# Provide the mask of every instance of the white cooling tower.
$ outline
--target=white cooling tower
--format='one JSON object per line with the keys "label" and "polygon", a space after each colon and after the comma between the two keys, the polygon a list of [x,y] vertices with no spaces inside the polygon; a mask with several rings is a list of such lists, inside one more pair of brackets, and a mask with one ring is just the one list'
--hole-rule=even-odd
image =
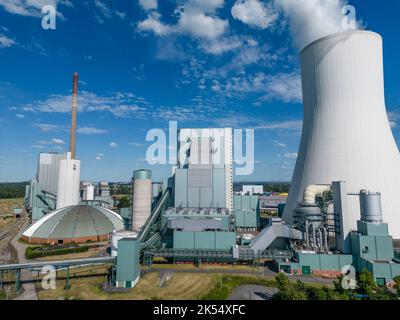
{"label": "white cooling tower", "polygon": [[142,227],[145,223],[151,213],[152,193],[152,188],[151,171],[145,170],[136,170],[133,175],[133,207],[132,214],[133,212],[132,227],[133,230],[139,232]]}
{"label": "white cooling tower", "polygon": [[[389,123],[385,108],[384,89],[382,37],[376,33],[365,31],[350,31],[328,36],[311,43],[302,51],[301,60],[304,112],[304,122],[300,148],[287,203],[283,217],[288,223],[292,223],[293,211],[302,197],[304,189],[311,184],[329,184],[333,181],[346,181],[348,192],[358,192],[362,189],[381,192],[382,198],[383,220],[389,224],[390,234],[396,238],[400,238],[400,156]],[[356,229],[356,221],[360,219],[359,200],[357,196],[350,196],[349,209],[352,228]]]}
{"label": "white cooling tower", "polygon": [[68,159],[60,160],[59,167],[58,191],[57,196],[57,201],[56,208],[58,209],[74,205],[78,205],[80,201],[80,160],[70,159],[70,155]]}

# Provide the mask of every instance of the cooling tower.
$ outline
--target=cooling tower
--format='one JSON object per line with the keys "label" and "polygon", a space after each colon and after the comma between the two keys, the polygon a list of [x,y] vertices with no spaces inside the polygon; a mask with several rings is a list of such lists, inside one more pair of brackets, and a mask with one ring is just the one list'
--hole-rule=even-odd
{"label": "cooling tower", "polygon": [[71,159],[71,155],[69,152],[67,159],[60,160],[59,166],[58,187],[57,201],[56,208],[58,209],[74,205],[78,205],[80,201],[80,160]]}
{"label": "cooling tower", "polygon": [[[350,31],[328,36],[311,43],[301,52],[301,61],[304,113],[304,123],[299,153],[283,217],[288,223],[292,222],[294,210],[301,198],[306,187],[313,184],[329,184],[333,181],[346,181],[348,192],[359,192],[363,189],[381,192],[382,200],[383,220],[389,224],[390,234],[396,238],[400,238],[400,156],[389,123],[385,108],[384,89],[382,38],[376,33],[365,31]],[[358,196],[349,196],[349,212],[352,228],[356,230],[356,222],[360,217],[359,201]]]}
{"label": "cooling tower", "polygon": [[138,170],[133,172],[133,207],[132,214],[133,212],[132,227],[133,230],[139,232],[142,227],[151,213],[152,193],[152,188],[151,171],[145,170]]}

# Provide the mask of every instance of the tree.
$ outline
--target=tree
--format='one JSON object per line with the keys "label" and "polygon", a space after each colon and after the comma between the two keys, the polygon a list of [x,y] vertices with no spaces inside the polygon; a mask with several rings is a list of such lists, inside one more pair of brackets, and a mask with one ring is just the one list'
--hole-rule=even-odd
{"label": "tree", "polygon": [[276,286],[279,291],[274,297],[277,300],[307,300],[307,296],[304,291],[303,289],[304,287],[300,281],[295,285],[290,282],[287,276],[282,273],[279,273],[275,278],[276,282]]}
{"label": "tree", "polygon": [[397,294],[400,298],[400,276],[398,276],[393,279],[395,283],[395,289],[397,290]]}
{"label": "tree", "polygon": [[377,289],[377,285],[376,284],[373,276],[372,273],[367,270],[363,270],[359,275],[358,286],[358,293],[360,294],[367,295],[370,299],[373,296]]}
{"label": "tree", "polygon": [[119,200],[118,204],[118,208],[123,208],[130,207],[130,202],[128,197],[126,196],[122,196]]}

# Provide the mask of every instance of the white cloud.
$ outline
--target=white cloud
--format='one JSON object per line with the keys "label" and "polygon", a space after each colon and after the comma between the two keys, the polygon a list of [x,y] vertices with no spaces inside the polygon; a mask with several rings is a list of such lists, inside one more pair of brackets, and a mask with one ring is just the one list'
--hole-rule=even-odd
{"label": "white cloud", "polygon": [[100,161],[104,159],[105,155],[101,153],[98,153],[95,158],[96,160]]}
{"label": "white cloud", "polygon": [[224,20],[219,18],[215,16],[207,15],[203,10],[202,12],[203,7],[201,6],[199,7],[194,4],[197,4],[189,1],[179,12],[180,17],[177,28],[179,33],[187,34],[191,36],[197,38],[201,38],[210,40],[215,39],[223,35],[229,26],[228,20]]}
{"label": "white cloud", "polygon": [[149,13],[148,17],[145,20],[138,23],[138,29],[142,31],[150,31],[154,33],[159,36],[164,36],[169,34],[173,32],[173,27],[170,26],[166,24],[163,24],[160,20],[161,16],[158,12],[152,11],[154,12]]}
{"label": "white cloud", "polygon": [[[40,130],[40,131],[45,132],[59,131],[68,132],[71,130],[68,126],[59,125],[44,123],[36,123],[32,125]],[[83,126],[77,128],[77,133],[82,134],[88,135],[95,134],[104,134],[108,132],[108,130],[98,128],[94,127]]]}
{"label": "white cloud", "polygon": [[58,125],[49,124],[43,123],[38,123],[33,125],[41,130],[40,131],[46,132],[59,130],[62,128]]}
{"label": "white cloud", "polygon": [[[43,16],[41,12],[43,6],[47,5],[51,5],[55,7],[59,4],[65,6],[71,7],[74,5],[68,0],[1,0],[0,4],[8,13],[15,14],[25,16],[39,17],[39,18]],[[58,15],[63,18],[62,14],[59,11]]]}
{"label": "white cloud", "polygon": [[65,143],[63,140],[55,138],[54,138],[50,141],[54,144],[59,145],[64,145]]}
{"label": "white cloud", "polygon": [[25,116],[24,114],[16,114],[16,117],[21,118],[21,119],[26,117]]}
{"label": "white cloud", "polygon": [[397,127],[398,126],[398,122],[400,119],[400,112],[398,111],[391,111],[386,114],[388,114],[388,118],[390,126],[393,129]]}
{"label": "white cloud", "polygon": [[343,15],[341,11],[346,2],[343,0],[274,0],[275,5],[281,9],[288,21],[289,27],[293,37],[293,41],[297,48],[300,50],[313,41],[327,35],[344,31],[342,25]]}
{"label": "white cloud", "polygon": [[156,0],[139,0],[139,4],[141,5],[143,9],[148,10],[157,10],[158,6],[158,1]]}
{"label": "white cloud", "polygon": [[135,142],[131,142],[127,144],[131,145],[129,146],[141,147],[145,146],[141,143]]}
{"label": "white cloud", "polygon": [[78,127],[77,129],[77,133],[82,134],[88,135],[95,134],[104,134],[108,132],[108,130],[96,128],[97,127]]}
{"label": "white cloud", "polygon": [[43,149],[44,147],[45,146],[39,145],[32,145],[32,148]]}
{"label": "white cloud", "polygon": [[222,7],[225,2],[222,0],[188,0],[182,5],[176,8],[175,13],[179,21],[175,24],[166,24],[160,21],[161,16],[159,12],[153,10],[149,12],[146,19],[138,23],[138,31],[150,31],[159,36],[165,36],[173,34],[182,35],[187,35],[200,41],[214,41],[204,46],[204,49],[208,49],[209,53],[214,53],[219,54],[227,49],[231,46],[226,43],[217,46],[216,40],[222,37],[229,27],[229,22],[220,18],[216,15],[216,10]]}
{"label": "white cloud", "polygon": [[4,34],[0,34],[0,48],[5,48],[10,47],[15,44],[17,43],[13,40],[14,39],[9,38],[5,35]]}
{"label": "white cloud", "polygon": [[278,141],[274,141],[274,146],[284,148],[288,147],[287,146],[286,144]]}
{"label": "white cloud", "polygon": [[110,142],[109,145],[110,147],[114,148],[118,147],[118,144],[114,142]]}
{"label": "white cloud", "polygon": [[103,16],[107,18],[111,18],[112,16],[112,10],[104,3],[99,0],[95,0],[95,6],[99,9]]}
{"label": "white cloud", "polygon": [[126,15],[126,13],[122,12],[117,10],[116,12],[115,10],[115,14],[122,19],[125,19]]}
{"label": "white cloud", "polygon": [[302,89],[301,78],[300,74],[296,73],[280,73],[266,78],[265,88],[266,94],[262,98],[262,100],[270,101],[273,100],[280,100],[287,103],[293,102],[296,103],[300,103],[302,100]]}
{"label": "white cloud", "polygon": [[[109,112],[117,117],[126,117],[132,115],[134,112],[136,116],[149,104],[144,99],[136,96],[131,93],[113,93],[108,96],[101,96],[93,93],[82,91],[78,97],[78,112]],[[65,113],[71,112],[71,96],[69,95],[50,95],[47,99],[39,101],[22,106],[22,111],[27,112]]]}
{"label": "white cloud", "polygon": [[243,43],[241,39],[237,37],[229,37],[225,38],[214,40],[208,42],[204,42],[201,46],[206,52],[216,55],[219,55],[232,50],[240,47]]}
{"label": "white cloud", "polygon": [[279,15],[273,9],[271,5],[267,5],[258,0],[240,0],[235,2],[235,3],[231,10],[231,13],[234,18],[242,22],[251,26],[260,28],[265,29],[271,26],[275,22]]}
{"label": "white cloud", "polygon": [[292,159],[296,159],[298,155],[297,153],[287,153],[283,156],[286,158]]}
{"label": "white cloud", "polygon": [[286,121],[267,123],[263,124],[255,127],[256,130],[280,130],[297,131],[301,131],[302,129],[303,121],[301,120],[286,120]]}

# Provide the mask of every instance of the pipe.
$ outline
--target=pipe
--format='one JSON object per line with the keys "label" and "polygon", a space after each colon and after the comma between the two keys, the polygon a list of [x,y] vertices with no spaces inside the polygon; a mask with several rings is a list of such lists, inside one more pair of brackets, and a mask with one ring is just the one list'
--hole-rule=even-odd
{"label": "pipe", "polygon": [[72,106],[71,122],[70,139],[70,145],[71,159],[75,159],[76,157],[76,138],[77,116],[77,101],[78,79],[78,74],[76,71],[73,75],[73,85]]}
{"label": "pipe", "polygon": [[314,224],[311,224],[312,229],[312,233],[313,241],[312,248],[315,249],[316,247],[316,235],[315,228]]}
{"label": "pipe", "polygon": [[321,250],[319,251],[323,251],[323,240],[321,228],[319,230],[318,228],[318,233],[319,239],[318,248]]}
{"label": "pipe", "polygon": [[312,205],[315,204],[315,199],[317,195],[321,195],[324,193],[322,192],[328,191],[332,188],[331,187],[330,185],[308,185],[304,191],[303,196],[303,203]]}
{"label": "pipe", "polygon": [[328,237],[328,232],[327,228],[324,227],[322,228],[325,234],[325,248],[327,252],[329,252],[329,248]]}
{"label": "pipe", "polygon": [[310,244],[309,241],[309,222],[307,219],[305,223],[306,229],[305,227],[306,231],[306,247],[308,251],[309,249]]}

